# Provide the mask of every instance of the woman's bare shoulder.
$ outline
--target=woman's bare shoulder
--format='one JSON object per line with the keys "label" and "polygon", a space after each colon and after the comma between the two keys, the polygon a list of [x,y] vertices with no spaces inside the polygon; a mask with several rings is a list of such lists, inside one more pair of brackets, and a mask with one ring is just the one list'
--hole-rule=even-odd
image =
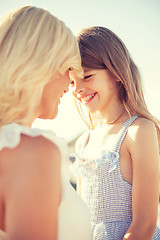
{"label": "woman's bare shoulder", "polygon": [[[43,227],[49,222],[53,222],[57,215],[57,210],[60,202],[61,180],[61,156],[60,149],[54,143],[42,136],[32,137],[22,134],[20,144],[15,149],[4,149],[2,153],[4,158],[3,169],[5,173],[3,177],[2,198],[4,195],[7,203],[6,208],[6,226],[13,235],[12,230],[20,228],[19,232],[21,235],[26,234],[30,234],[30,230],[39,234],[38,236],[43,235]],[[35,227],[39,226],[40,230]],[[12,214],[12,218],[8,217]]]}
{"label": "woman's bare shoulder", "polygon": [[49,176],[49,172],[53,174],[60,168],[61,162],[61,153],[59,148],[54,143],[42,136],[34,137],[27,136],[22,134],[20,142],[18,146],[13,149],[5,148],[0,152],[0,167],[1,175],[1,180],[3,176],[4,183],[9,181],[11,185],[18,184],[17,182],[23,179],[28,176],[34,181],[35,176],[36,177],[40,178],[45,174]]}
{"label": "woman's bare shoulder", "polygon": [[21,141],[18,147],[17,147],[20,153],[23,154],[22,150],[23,151],[24,151],[28,154],[26,155],[31,155],[33,154],[35,158],[35,160],[37,156],[39,160],[40,159],[47,156],[55,157],[59,155],[60,155],[60,150],[56,143],[53,142],[41,135],[36,137],[31,137],[26,135],[22,135],[21,140]]}
{"label": "woman's bare shoulder", "polygon": [[0,153],[5,162],[6,160],[4,159],[14,159],[11,161],[18,160],[22,162],[22,161],[28,159],[28,162],[31,157],[32,161],[34,157],[35,161],[37,159],[42,159],[46,158],[46,156],[56,157],[56,155],[60,155],[60,150],[57,145],[46,138],[42,136],[33,137],[22,134],[21,137],[20,143],[14,148],[13,149],[9,148],[4,148]]}

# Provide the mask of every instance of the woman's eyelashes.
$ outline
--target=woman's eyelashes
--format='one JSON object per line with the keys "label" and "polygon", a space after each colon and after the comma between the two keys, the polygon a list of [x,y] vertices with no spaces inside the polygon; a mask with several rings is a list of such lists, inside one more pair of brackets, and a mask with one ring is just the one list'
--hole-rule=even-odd
{"label": "woman's eyelashes", "polygon": [[74,81],[70,81],[70,86],[73,86],[74,85]]}

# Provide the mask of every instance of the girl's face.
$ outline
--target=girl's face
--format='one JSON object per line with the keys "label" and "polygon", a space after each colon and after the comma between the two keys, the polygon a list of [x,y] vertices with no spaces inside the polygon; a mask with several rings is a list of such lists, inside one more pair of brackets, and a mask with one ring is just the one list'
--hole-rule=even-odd
{"label": "girl's face", "polygon": [[66,91],[67,92],[70,81],[69,76],[69,70],[63,75],[61,75],[57,77],[54,77],[52,81],[47,84],[44,88],[40,106],[39,105],[38,114],[39,112],[38,118],[45,119],[52,119],[56,117],[58,113],[58,106],[60,103],[60,99],[63,95]]}
{"label": "girl's face", "polygon": [[82,79],[77,78],[72,74],[70,72],[70,87],[72,91],[74,96],[87,108],[90,113],[93,113],[97,111],[102,114],[106,112],[106,110],[113,107],[115,102],[115,101],[119,101],[119,96],[117,83],[118,81],[113,76],[107,69],[84,69],[84,78]]}

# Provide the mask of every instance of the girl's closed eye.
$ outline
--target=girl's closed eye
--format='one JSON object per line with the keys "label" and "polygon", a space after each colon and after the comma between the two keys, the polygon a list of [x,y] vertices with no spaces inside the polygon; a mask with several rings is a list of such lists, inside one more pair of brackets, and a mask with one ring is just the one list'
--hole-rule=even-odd
{"label": "girl's closed eye", "polygon": [[[81,80],[87,81],[94,75],[92,74],[84,76],[85,77]],[[73,87],[75,83],[75,81],[73,80],[70,81],[70,86]]]}
{"label": "girl's closed eye", "polygon": [[88,80],[94,75],[92,74],[84,76],[84,80]]}

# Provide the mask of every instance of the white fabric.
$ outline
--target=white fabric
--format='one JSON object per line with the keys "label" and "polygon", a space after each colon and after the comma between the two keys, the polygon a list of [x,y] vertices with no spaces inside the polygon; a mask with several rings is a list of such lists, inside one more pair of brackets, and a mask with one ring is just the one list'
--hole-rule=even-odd
{"label": "white fabric", "polygon": [[21,133],[29,136],[34,137],[41,135],[48,139],[58,146],[61,152],[62,158],[62,198],[61,203],[59,209],[59,235],[58,240],[90,240],[90,224],[89,213],[88,209],[85,204],[80,198],[69,182],[69,178],[67,168],[67,163],[69,163],[68,156],[68,150],[67,146],[65,142],[62,138],[57,137],[53,132],[34,128],[25,127],[15,123],[14,123],[3,126],[0,130],[0,150],[6,147],[10,148],[14,148],[20,143],[21,137]]}

